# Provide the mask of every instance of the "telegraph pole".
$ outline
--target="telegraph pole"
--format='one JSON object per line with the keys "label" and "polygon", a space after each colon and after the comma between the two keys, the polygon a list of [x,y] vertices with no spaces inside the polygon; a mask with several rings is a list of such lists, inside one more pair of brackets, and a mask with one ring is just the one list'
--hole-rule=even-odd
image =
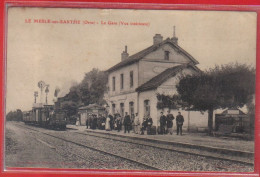
{"label": "telegraph pole", "polygon": [[46,106],[48,103],[48,99],[47,98],[49,91],[49,85],[46,85],[45,94],[46,92]]}

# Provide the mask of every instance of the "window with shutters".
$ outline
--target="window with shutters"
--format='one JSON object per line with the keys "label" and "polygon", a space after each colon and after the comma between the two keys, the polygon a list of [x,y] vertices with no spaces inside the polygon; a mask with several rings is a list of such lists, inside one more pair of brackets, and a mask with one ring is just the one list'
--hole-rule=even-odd
{"label": "window with shutters", "polygon": [[120,77],[120,81],[121,89],[124,89],[124,74],[121,74]]}
{"label": "window with shutters", "polygon": [[120,103],[120,114],[123,118],[124,116],[124,103]]}
{"label": "window with shutters", "polygon": [[116,105],[114,104],[112,104],[112,114],[115,114],[115,109]]}
{"label": "window with shutters", "polygon": [[134,71],[130,71],[130,87],[132,88],[134,83],[133,72]]}
{"label": "window with shutters", "polygon": [[112,90],[115,91],[115,77],[113,77],[112,80]]}
{"label": "window with shutters", "polygon": [[134,102],[129,102],[129,115],[132,117],[134,114]]}
{"label": "window with shutters", "polygon": [[150,100],[145,100],[144,103],[144,116],[146,116],[150,115]]}

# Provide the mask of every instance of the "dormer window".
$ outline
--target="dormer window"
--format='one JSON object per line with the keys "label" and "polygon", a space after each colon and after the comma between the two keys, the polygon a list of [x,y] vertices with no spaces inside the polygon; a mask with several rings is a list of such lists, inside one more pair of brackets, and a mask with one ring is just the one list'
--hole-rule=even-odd
{"label": "dormer window", "polygon": [[169,60],[169,53],[171,52],[167,51],[164,51],[164,58],[165,60]]}

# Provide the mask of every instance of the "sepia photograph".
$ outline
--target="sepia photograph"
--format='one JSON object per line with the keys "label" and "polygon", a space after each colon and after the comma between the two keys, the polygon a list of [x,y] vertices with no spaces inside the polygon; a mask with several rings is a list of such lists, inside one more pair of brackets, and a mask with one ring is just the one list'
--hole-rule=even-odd
{"label": "sepia photograph", "polygon": [[246,11],[161,10],[76,8],[11,7],[7,9],[5,80],[4,159],[4,167],[6,171],[13,169],[80,169],[133,170],[188,172],[254,172],[255,144],[255,99],[257,12]]}

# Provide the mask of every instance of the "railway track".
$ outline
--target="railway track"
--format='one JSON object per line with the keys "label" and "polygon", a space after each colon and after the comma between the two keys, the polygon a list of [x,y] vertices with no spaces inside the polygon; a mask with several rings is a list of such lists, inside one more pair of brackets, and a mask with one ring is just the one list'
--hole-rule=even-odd
{"label": "railway track", "polygon": [[147,142],[139,140],[133,140],[125,138],[119,137],[115,137],[111,135],[101,134],[102,133],[89,132],[85,133],[79,132],[73,132],[73,133],[90,136],[117,141],[121,142],[125,142],[133,144],[146,146],[160,149],[165,150],[173,151],[175,152],[193,155],[203,156],[203,157],[216,159],[219,160],[227,160],[232,162],[236,162],[248,165],[254,165],[254,161],[247,158],[232,157],[221,154],[209,152],[204,152],[199,149],[183,148],[182,146],[181,148],[177,147],[161,146],[160,144],[152,143]]}
{"label": "railway track", "polygon": [[[171,145],[166,148],[163,143],[146,141],[148,139],[129,137],[122,135],[112,134],[114,133],[108,134],[104,132],[94,132],[90,131],[84,132],[79,132],[75,130],[62,131],[55,131],[32,127],[32,126],[17,124],[19,126],[26,129],[33,129],[33,131],[39,132],[39,135],[49,134],[45,136],[53,137],[53,141],[60,139],[59,141],[64,141],[70,148],[77,149],[82,152],[82,154],[77,152],[76,156],[80,155],[84,158],[79,157],[78,160],[84,160],[87,162],[88,158],[88,154],[97,154],[91,158],[95,165],[89,164],[85,168],[92,166],[94,169],[99,168],[104,168],[104,166],[99,166],[104,157],[104,164],[110,164],[111,160],[114,162],[115,166],[105,167],[105,169],[128,169],[161,170],[177,171],[182,170],[197,171],[197,169],[208,171],[244,171],[253,169],[254,166],[250,163],[250,159],[248,159],[249,163],[234,159],[228,160],[221,154],[213,158],[211,153],[207,154],[206,155],[197,150],[197,154],[193,153],[194,149],[190,149],[186,148],[181,150]],[[56,147],[56,143],[50,143],[53,145]],[[64,149],[57,144],[57,147]],[[97,149],[99,151],[91,150],[93,149]]]}
{"label": "railway track", "polygon": [[[94,151],[107,155],[115,157],[123,160],[128,161],[135,164],[138,164],[138,166],[142,166],[145,167],[150,170],[157,170],[155,171],[161,170],[165,170],[151,165],[147,163],[145,163],[129,158],[125,157],[121,155],[115,154],[107,151],[101,150],[97,148],[76,142],[63,138],[57,136],[32,128],[28,126],[24,126],[19,124],[15,125],[18,126],[22,128],[31,130],[37,132],[41,133],[50,137],[52,137],[66,142],[71,143],[78,146],[85,148],[87,148]],[[81,159],[86,160],[85,158],[73,153],[73,155],[74,155]]]}

